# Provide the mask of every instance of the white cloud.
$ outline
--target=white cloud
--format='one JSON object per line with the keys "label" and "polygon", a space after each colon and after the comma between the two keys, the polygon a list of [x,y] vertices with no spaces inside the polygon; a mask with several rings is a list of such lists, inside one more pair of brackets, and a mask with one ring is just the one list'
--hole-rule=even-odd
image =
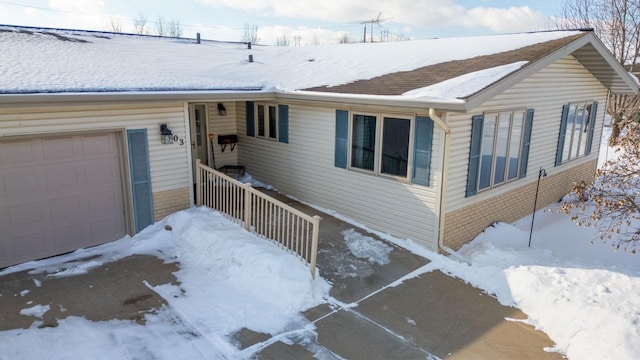
{"label": "white cloud", "polygon": [[484,27],[497,32],[507,32],[542,29],[548,25],[548,16],[527,6],[503,8],[488,8],[484,7],[466,8],[452,0],[426,0],[417,2],[413,0],[398,0],[393,2],[386,0],[327,0],[310,2],[297,0],[198,0],[211,6],[229,7],[264,16],[277,16],[295,18],[303,18],[337,22],[351,22],[376,18],[380,12],[383,18],[387,18],[391,21],[424,28],[450,26],[461,26],[469,28]]}

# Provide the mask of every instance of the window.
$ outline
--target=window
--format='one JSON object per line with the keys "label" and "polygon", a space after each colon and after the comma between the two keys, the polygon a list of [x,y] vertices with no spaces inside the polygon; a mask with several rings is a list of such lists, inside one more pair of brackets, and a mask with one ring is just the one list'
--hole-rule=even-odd
{"label": "window", "polygon": [[481,147],[480,168],[478,184],[478,189],[480,190],[504,183],[517,178],[519,173],[520,157],[520,150],[523,139],[523,127],[525,111],[520,110],[510,112],[490,113],[485,114],[484,118],[482,142]]}
{"label": "window", "polygon": [[246,111],[247,121],[246,123],[248,136],[255,136],[278,141],[284,143],[288,143],[288,105],[278,105],[248,102],[247,103]]}
{"label": "window", "polygon": [[410,131],[411,122],[407,119],[391,118],[384,118],[383,121],[382,159],[381,164],[381,173],[386,174],[403,177],[407,177],[409,151]]}
{"label": "window", "polygon": [[266,137],[272,139],[277,139],[277,124],[276,105],[269,105],[257,104],[257,137]]}
{"label": "window", "polygon": [[409,180],[413,183],[428,186],[430,173],[431,151],[433,132],[433,122],[430,118],[417,116],[409,117],[385,116],[381,114],[353,114],[349,119],[349,111],[336,110],[335,167],[363,170],[378,175],[382,175]]}
{"label": "window", "polygon": [[504,111],[487,113],[472,117],[471,147],[470,152],[466,196],[474,195],[479,191],[491,188],[526,176],[533,117],[533,109],[523,110]]}
{"label": "window", "polygon": [[352,167],[373,171],[374,170],[375,154],[376,124],[377,120],[375,116],[359,115],[354,115],[353,121],[352,132],[351,168]]}
{"label": "window", "polygon": [[556,161],[556,165],[582,157],[586,156],[590,153],[593,136],[594,123],[596,118],[597,108],[597,103],[571,103],[563,107],[558,145],[558,151]]}

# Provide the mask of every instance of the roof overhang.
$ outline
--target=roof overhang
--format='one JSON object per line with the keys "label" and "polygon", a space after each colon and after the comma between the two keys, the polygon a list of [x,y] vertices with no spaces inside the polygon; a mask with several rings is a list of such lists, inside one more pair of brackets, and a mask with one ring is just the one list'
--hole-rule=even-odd
{"label": "roof overhang", "polygon": [[344,104],[373,105],[395,107],[406,107],[428,109],[432,108],[441,111],[445,111],[464,112],[466,107],[464,101],[455,101],[415,99],[404,96],[382,95],[373,95],[351,94],[320,92],[306,91],[280,91],[276,93],[276,97],[280,99],[306,100],[309,101],[322,102],[336,104]]}
{"label": "roof overhang", "polygon": [[206,91],[124,91],[102,92],[74,92],[52,93],[8,94],[0,94],[0,107],[39,103],[39,104],[82,103],[113,102],[168,101],[235,101],[258,100],[265,100],[274,98],[274,93],[258,89],[254,90],[226,90],[222,91],[218,90]]}
{"label": "roof overhang", "polygon": [[564,57],[571,55],[589,71],[606,87],[614,94],[637,95],[639,90],[639,84],[615,58],[594,34],[590,32],[564,47],[559,49],[539,60],[526,66],[477,93],[467,98],[465,110],[469,110],[479,106],[508,88]]}

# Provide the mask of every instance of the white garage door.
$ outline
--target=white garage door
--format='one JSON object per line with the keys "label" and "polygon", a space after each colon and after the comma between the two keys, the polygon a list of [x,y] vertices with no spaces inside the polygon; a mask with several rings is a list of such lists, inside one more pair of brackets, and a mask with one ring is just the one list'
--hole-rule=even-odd
{"label": "white garage door", "polygon": [[73,135],[12,140],[0,140],[0,267],[68,252],[78,248],[96,245],[120,238],[126,234],[124,203],[118,140],[117,133],[100,133],[88,135]]}

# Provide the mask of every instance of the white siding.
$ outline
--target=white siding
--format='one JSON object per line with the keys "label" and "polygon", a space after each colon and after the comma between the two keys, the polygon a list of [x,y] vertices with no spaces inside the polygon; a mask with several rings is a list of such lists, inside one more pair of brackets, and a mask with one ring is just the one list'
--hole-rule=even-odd
{"label": "white siding", "polygon": [[209,133],[215,134],[213,147],[215,158],[215,164],[218,168],[225,165],[234,165],[238,164],[238,148],[232,151],[230,145],[227,145],[225,150],[223,153],[220,145],[218,143],[218,135],[226,135],[237,134],[236,123],[236,114],[235,103],[228,102],[223,104],[227,111],[225,116],[220,116],[217,107],[217,103],[208,103],[208,125]]}
{"label": "white siding", "polygon": [[[607,89],[572,56],[568,56],[547,67],[502,93],[476,109],[464,114],[448,114],[447,122],[451,129],[451,143],[445,212],[453,211],[478,201],[484,200],[520,186],[527,182],[537,180],[538,170],[541,166],[550,174],[556,171],[565,170],[588,159],[597,157],[607,98]],[[477,194],[471,197],[465,198],[470,144],[471,116],[488,111],[507,110],[517,108],[531,108],[535,109],[527,173],[526,179],[517,180]],[[558,168],[554,167],[562,106],[570,102],[598,101],[598,113],[591,156],[564,164]]]}
{"label": "white siding", "polygon": [[346,170],[334,166],[335,108],[324,108],[289,104],[289,144],[246,136],[245,103],[237,103],[240,164],[246,165],[248,171],[260,180],[271,184],[284,193],[294,196],[303,201],[336,211],[370,227],[403,238],[409,238],[434,250],[437,245],[437,210],[441,159],[441,144],[443,137],[436,125],[434,137],[431,172],[431,187],[413,185],[392,179]]}
{"label": "white siding", "polygon": [[[109,129],[137,129],[146,128],[148,137],[150,162],[153,192],[182,188],[189,186],[184,105],[181,101],[170,103],[145,103],[110,105],[85,105],[57,107],[49,106],[9,109],[0,109],[0,136],[25,135],[41,135],[82,131],[86,132]],[[173,134],[186,141],[182,147],[178,142],[168,145],[160,143],[160,123],[167,123]]]}

